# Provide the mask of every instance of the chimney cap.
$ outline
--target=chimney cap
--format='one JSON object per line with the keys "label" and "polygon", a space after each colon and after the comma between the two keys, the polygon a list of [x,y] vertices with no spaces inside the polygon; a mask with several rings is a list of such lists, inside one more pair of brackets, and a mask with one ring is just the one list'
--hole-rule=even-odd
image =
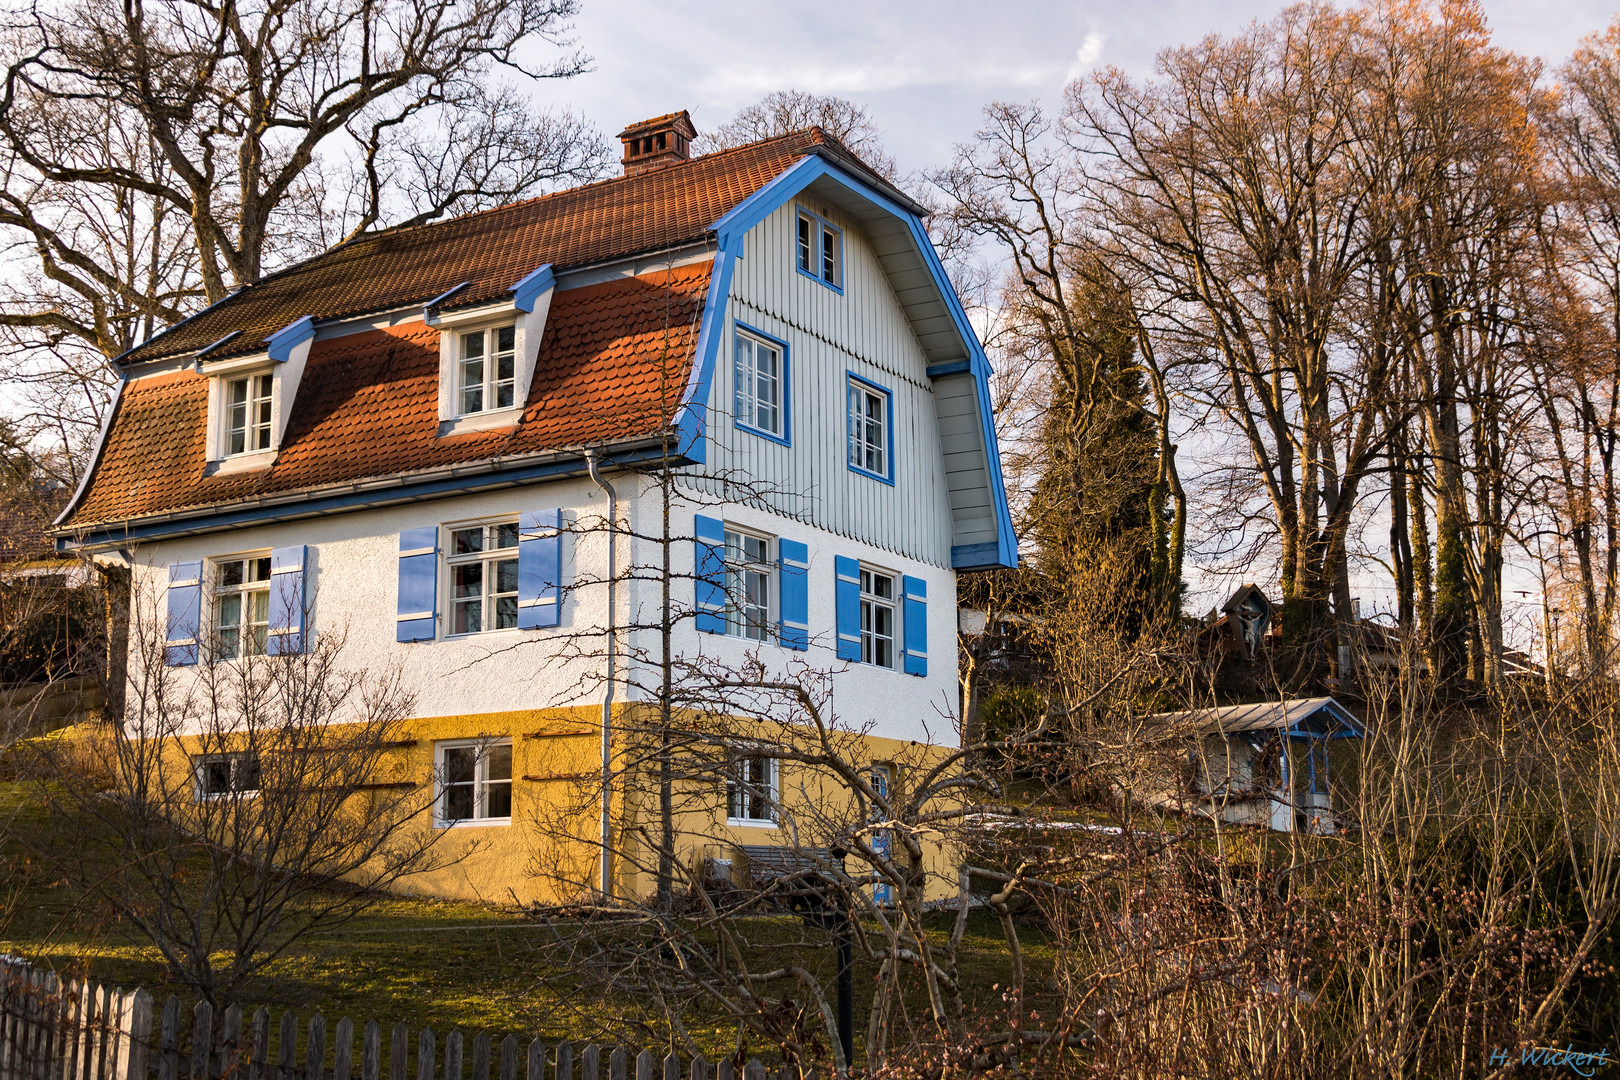
{"label": "chimney cap", "polygon": [[624,175],[629,176],[670,166],[689,159],[691,141],[697,133],[687,112],[683,110],[632,124],[619,134],[624,150],[621,160]]}
{"label": "chimney cap", "polygon": [[655,132],[659,130],[678,131],[688,139],[695,138],[697,133],[687,110],[681,110],[677,112],[667,114],[633,123],[619,133],[618,138],[626,139]]}

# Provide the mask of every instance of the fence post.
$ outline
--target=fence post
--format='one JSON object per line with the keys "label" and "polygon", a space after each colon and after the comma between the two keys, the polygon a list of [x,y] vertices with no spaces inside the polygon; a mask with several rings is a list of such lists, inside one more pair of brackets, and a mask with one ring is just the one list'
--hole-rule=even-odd
{"label": "fence post", "polygon": [[663,1064],[663,1080],[681,1080],[681,1062],[679,1056],[671,1050],[665,1057]]}
{"label": "fence post", "polygon": [[582,1080],[599,1080],[600,1056],[599,1048],[594,1042],[586,1046],[581,1056],[581,1062]]}
{"label": "fence post", "polygon": [[416,1080],[434,1080],[436,1049],[436,1041],[434,1031],[430,1026],[423,1028],[419,1035]]}
{"label": "fence post", "polygon": [[333,1080],[350,1080],[352,1065],[353,1043],[353,1023],[347,1016],[339,1019],[335,1030],[334,1063]]}
{"label": "fence post", "polygon": [[627,1080],[627,1057],[623,1047],[615,1047],[610,1056],[610,1080]]}
{"label": "fence post", "polygon": [[655,1080],[656,1062],[650,1050],[643,1049],[638,1056],[636,1063],[636,1080]]}
{"label": "fence post", "polygon": [[475,1038],[473,1044],[471,1080],[490,1080],[490,1061],[491,1043],[489,1034],[481,1031]]}
{"label": "fence post", "polygon": [[764,1066],[756,1059],[750,1059],[744,1069],[744,1080],[766,1080],[766,1074]]}
{"label": "fence post", "polygon": [[297,1021],[292,1011],[288,1010],[283,1013],[279,1023],[279,1050],[277,1063],[269,1069],[271,1080],[295,1080],[297,1036]]}
{"label": "fence post", "polygon": [[690,1061],[689,1080],[709,1080],[709,1063],[700,1055],[694,1054]]}
{"label": "fence post", "polygon": [[518,1045],[515,1036],[509,1035],[501,1042],[500,1080],[517,1080],[517,1067]]}
{"label": "fence post", "polygon": [[177,996],[171,995],[166,1001],[161,1015],[159,1045],[158,1080],[177,1080],[179,1063],[178,1038],[180,1003]]}
{"label": "fence post", "polygon": [[462,1073],[463,1037],[458,1029],[453,1029],[446,1038],[443,1071],[444,1080],[461,1080]]}
{"label": "fence post", "polygon": [[717,1062],[716,1069],[716,1080],[736,1080],[735,1073],[735,1063],[731,1057],[723,1057]]}
{"label": "fence post", "polygon": [[391,1034],[390,1059],[390,1080],[406,1080],[409,1034],[407,1026],[402,1022],[396,1024]]}
{"label": "fence post", "polygon": [[532,1040],[528,1048],[527,1061],[527,1080],[544,1080],[545,1060],[545,1048],[543,1043],[538,1037]]}
{"label": "fence post", "polygon": [[573,1080],[573,1069],[572,1046],[570,1042],[562,1042],[557,1045],[555,1060],[555,1080]]}
{"label": "fence post", "polygon": [[192,1040],[190,1062],[189,1080],[209,1080],[212,1043],[212,1027],[213,1013],[212,1006],[205,1000],[199,1000],[193,1009]]}
{"label": "fence post", "polygon": [[269,1012],[267,1007],[262,1006],[253,1013],[251,1035],[249,1044],[250,1052],[248,1067],[248,1080],[265,1080],[269,1058]]}
{"label": "fence post", "polygon": [[120,1066],[117,1080],[147,1080],[147,1076],[152,1027],[152,997],[146,990],[138,989],[126,997],[124,1008]]}
{"label": "fence post", "polygon": [[305,1069],[304,1080],[323,1080],[325,1056],[325,1022],[323,1014],[317,1012],[310,1018],[305,1051]]}
{"label": "fence post", "polygon": [[362,1080],[379,1080],[381,1047],[380,1046],[380,1025],[374,1020],[368,1022],[363,1030],[362,1073]]}

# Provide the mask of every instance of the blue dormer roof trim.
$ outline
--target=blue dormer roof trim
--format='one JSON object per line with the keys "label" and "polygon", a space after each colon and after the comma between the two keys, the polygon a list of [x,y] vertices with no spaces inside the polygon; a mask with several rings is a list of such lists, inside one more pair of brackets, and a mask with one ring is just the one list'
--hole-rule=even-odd
{"label": "blue dormer roof trim", "polygon": [[267,340],[268,353],[271,360],[284,363],[289,360],[292,350],[313,338],[315,334],[315,327],[313,317],[305,316],[272,334]]}
{"label": "blue dormer roof trim", "polygon": [[733,262],[742,257],[744,238],[750,230],[822,176],[840,184],[903,223],[949,313],[968,355],[967,360],[931,366],[929,376],[971,374],[974,382],[996,521],[996,542],[954,548],[952,562],[958,571],[1017,567],[1018,554],[1002,472],[991,404],[989,362],[917,213],[820,155],[806,156],[717,220],[711,227],[717,238],[717,251],[701,325],[697,356],[675,421],[681,454],[700,464],[705,461],[704,415],[723,330],[725,302],[729,295]]}
{"label": "blue dormer roof trim", "polygon": [[541,265],[512,285],[514,307],[518,310],[528,313],[532,312],[539,297],[555,286],[555,276],[552,264],[548,263]]}

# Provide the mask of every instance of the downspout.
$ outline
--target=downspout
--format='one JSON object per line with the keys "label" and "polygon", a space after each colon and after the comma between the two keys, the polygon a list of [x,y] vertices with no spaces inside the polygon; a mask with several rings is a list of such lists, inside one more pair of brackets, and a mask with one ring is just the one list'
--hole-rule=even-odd
{"label": "downspout", "polygon": [[613,892],[610,861],[612,752],[611,741],[611,711],[613,699],[616,657],[616,550],[617,496],[614,488],[600,476],[598,450],[586,449],[585,458],[590,479],[607,494],[609,523],[607,571],[607,614],[606,687],[602,706],[601,727],[600,890],[603,901],[611,900]]}

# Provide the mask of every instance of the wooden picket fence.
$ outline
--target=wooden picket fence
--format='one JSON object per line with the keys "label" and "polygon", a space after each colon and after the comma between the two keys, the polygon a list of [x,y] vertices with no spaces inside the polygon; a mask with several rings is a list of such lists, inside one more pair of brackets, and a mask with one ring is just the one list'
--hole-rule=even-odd
{"label": "wooden picket fence", "polygon": [[[384,1028],[374,1019],[360,1028],[357,1052],[355,1024],[346,1016],[334,1025],[329,1046],[326,1020],[317,1013],[302,1032],[303,1062],[299,1062],[300,1026],[292,1011],[281,1014],[272,1043],[270,1010],[262,1007],[245,1020],[240,1007],[228,1007],[219,1018],[205,1001],[192,1008],[188,1029],[180,1000],[172,995],[155,1017],[151,994],[74,980],[64,981],[13,958],[0,958],[0,1080],[632,1080],[738,1080],[735,1063],[728,1059],[712,1064],[702,1058],[586,1045],[577,1052],[573,1042],[547,1044],[536,1038],[524,1045],[511,1034],[495,1045],[486,1032],[471,1038],[470,1054],[462,1032],[453,1029],[440,1040],[431,1027],[422,1029],[413,1041],[405,1023],[394,1025],[384,1041]],[[800,1080],[800,1070],[789,1065],[770,1073],[756,1058],[741,1070],[741,1080]]]}

